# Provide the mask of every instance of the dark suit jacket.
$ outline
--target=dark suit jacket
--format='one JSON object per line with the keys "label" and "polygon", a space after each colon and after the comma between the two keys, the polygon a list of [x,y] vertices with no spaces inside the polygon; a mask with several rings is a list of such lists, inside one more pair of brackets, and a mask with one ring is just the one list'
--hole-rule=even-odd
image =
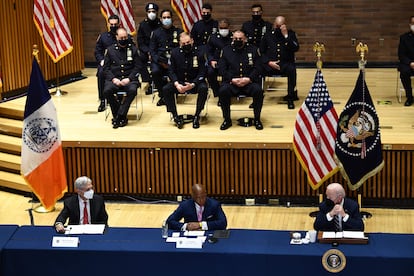
{"label": "dark suit jacket", "polygon": [[[342,226],[343,230],[347,231],[351,230],[358,231],[364,231],[364,224],[362,220],[362,217],[360,213],[358,203],[351,199],[346,198],[344,199],[343,210],[350,216],[346,222],[342,221]],[[320,205],[318,214],[314,223],[314,229],[320,231],[335,231],[334,220],[328,221],[325,215],[333,208],[329,208],[324,200]]]}
{"label": "dark suit jacket", "polygon": [[[188,199],[188,200],[181,202],[177,209],[168,217],[167,222],[170,229],[177,230],[181,230],[184,223],[191,222],[198,222],[194,199]],[[208,226],[208,230],[222,230],[226,229],[227,225],[227,220],[219,202],[211,198],[207,198],[205,203],[203,212],[202,217],[202,221],[206,221]],[[179,221],[184,218],[184,222]]]}
{"label": "dark suit jacket", "polygon": [[[62,210],[56,219],[55,223],[60,222],[63,224],[65,224],[68,218],[69,220],[68,224],[74,225],[78,225],[80,220],[79,200],[78,195],[74,195],[64,200],[64,206]],[[93,199],[90,200],[90,210],[91,224],[103,224],[107,225],[108,215],[105,208],[105,204],[103,199],[101,196],[94,194]]]}

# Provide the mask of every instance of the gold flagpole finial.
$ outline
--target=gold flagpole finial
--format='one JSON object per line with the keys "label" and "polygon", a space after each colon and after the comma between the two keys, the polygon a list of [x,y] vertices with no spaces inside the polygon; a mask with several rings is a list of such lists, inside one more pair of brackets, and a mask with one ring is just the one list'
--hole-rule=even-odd
{"label": "gold flagpole finial", "polygon": [[38,63],[40,63],[39,56],[38,57],[39,51],[38,46],[39,45],[35,44],[33,46],[32,54],[36,59]]}
{"label": "gold flagpole finial", "polygon": [[320,70],[322,69],[322,65],[323,63],[321,59],[322,55],[322,51],[323,53],[325,50],[324,44],[317,42],[316,42],[313,47],[313,51],[316,52],[317,61],[316,64],[318,70]]}
{"label": "gold flagpole finial", "polygon": [[359,43],[356,47],[356,53],[357,51],[360,55],[359,68],[364,70],[366,62],[365,57],[365,53],[368,52],[368,48],[367,44],[362,44],[364,43],[360,42]]}

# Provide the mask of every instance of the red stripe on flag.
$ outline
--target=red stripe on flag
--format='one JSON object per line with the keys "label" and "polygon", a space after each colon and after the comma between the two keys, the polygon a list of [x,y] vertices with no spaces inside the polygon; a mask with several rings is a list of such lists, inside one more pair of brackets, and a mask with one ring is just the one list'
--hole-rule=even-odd
{"label": "red stripe on flag", "polygon": [[109,16],[114,15],[118,15],[117,4],[117,0],[101,0],[101,7],[100,7],[102,15],[105,17],[106,21],[107,21]]}
{"label": "red stripe on flag", "polygon": [[34,0],[34,11],[33,20],[42,38],[43,44],[47,52],[55,63],[73,50],[73,44],[69,27],[67,22],[65,8],[62,0],[48,1],[50,0]]}
{"label": "red stripe on flag", "polygon": [[200,20],[201,16],[202,0],[171,0],[171,5],[180,18],[184,31],[189,32],[196,21]]}
{"label": "red stripe on flag", "polygon": [[133,16],[133,11],[132,6],[130,2],[130,0],[119,0],[119,4],[118,9],[119,11],[120,25],[127,30],[127,33],[133,35],[136,33],[134,17]]}

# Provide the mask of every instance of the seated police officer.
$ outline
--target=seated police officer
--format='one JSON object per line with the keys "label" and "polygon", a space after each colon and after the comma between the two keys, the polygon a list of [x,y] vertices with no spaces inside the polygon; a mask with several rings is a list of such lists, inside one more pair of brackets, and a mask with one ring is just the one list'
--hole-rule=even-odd
{"label": "seated police officer", "polygon": [[[137,89],[139,86],[138,76],[142,66],[136,46],[133,44],[124,28],[118,28],[116,35],[117,43],[109,47],[105,56],[104,63],[104,71],[105,77],[104,94],[110,105],[113,117],[112,122],[114,128],[122,127],[128,124],[127,116],[130,105],[137,94]],[[120,100],[116,94],[116,93],[122,90],[127,93]]]}
{"label": "seated police officer", "polygon": [[193,128],[199,128],[200,126],[199,122],[200,114],[204,107],[208,93],[208,87],[205,80],[206,72],[206,61],[204,55],[204,51],[198,47],[194,46],[194,42],[188,33],[180,33],[179,40],[180,47],[173,49],[171,56],[171,63],[169,67],[169,77],[171,82],[164,86],[164,96],[167,107],[167,111],[172,113],[173,118],[176,125],[180,130],[183,126],[183,119],[178,116],[175,98],[176,93],[198,93],[197,100],[196,109],[193,121]]}
{"label": "seated police officer", "polygon": [[224,119],[224,121],[220,127],[221,130],[225,130],[232,126],[230,114],[230,107],[231,97],[242,95],[253,97],[254,123],[256,129],[261,130],[264,128],[260,119],[264,95],[260,84],[261,64],[260,53],[257,47],[248,44],[247,39],[243,31],[237,30],[233,34],[232,44],[224,47],[218,64],[219,68],[219,73],[222,77],[222,84],[218,92],[219,99]]}

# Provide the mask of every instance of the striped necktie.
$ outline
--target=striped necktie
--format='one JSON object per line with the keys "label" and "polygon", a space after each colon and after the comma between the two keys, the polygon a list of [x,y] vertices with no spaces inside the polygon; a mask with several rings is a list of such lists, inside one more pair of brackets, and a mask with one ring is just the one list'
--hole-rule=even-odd
{"label": "striped necktie", "polygon": [[342,231],[342,227],[339,216],[337,215],[335,215],[333,221],[334,221],[335,231],[336,232],[340,232]]}

